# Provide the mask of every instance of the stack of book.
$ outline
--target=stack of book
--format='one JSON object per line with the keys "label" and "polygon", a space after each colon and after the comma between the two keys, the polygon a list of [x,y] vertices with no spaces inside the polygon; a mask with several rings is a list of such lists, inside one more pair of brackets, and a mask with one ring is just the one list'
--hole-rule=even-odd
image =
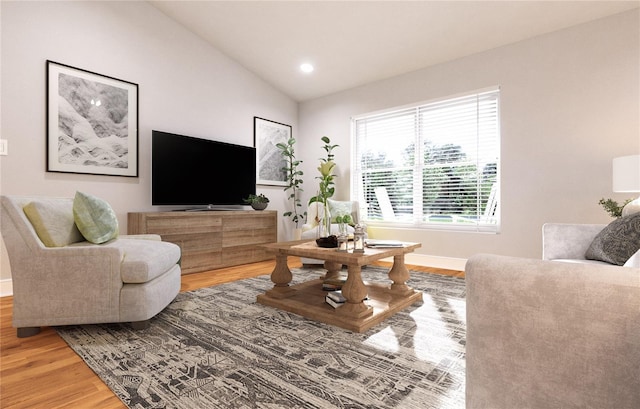
{"label": "stack of book", "polygon": [[323,282],[323,291],[336,291],[341,290],[342,287],[346,281],[346,278],[335,278],[333,279],[325,279]]}
{"label": "stack of book", "polygon": [[340,290],[339,290],[327,293],[326,298],[325,296],[325,301],[334,308],[337,308],[343,305],[346,301],[345,297],[342,294]]}

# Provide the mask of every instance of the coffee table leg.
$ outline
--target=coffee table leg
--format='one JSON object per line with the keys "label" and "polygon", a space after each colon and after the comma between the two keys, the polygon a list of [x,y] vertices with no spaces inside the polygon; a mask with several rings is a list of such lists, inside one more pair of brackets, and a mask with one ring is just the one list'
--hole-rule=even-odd
{"label": "coffee table leg", "polygon": [[404,254],[394,256],[394,263],[388,274],[389,277],[393,282],[391,286],[391,291],[396,294],[400,294],[403,295],[413,293],[413,289],[406,284],[410,276],[409,272],[405,265],[404,260]]}
{"label": "coffee table leg", "polygon": [[274,287],[265,294],[273,298],[285,298],[292,294],[295,290],[288,286],[292,279],[292,274],[288,266],[286,255],[276,254],[276,264],[271,274],[271,280],[274,284]]}
{"label": "coffee table leg", "polygon": [[325,261],[324,263],[324,267],[327,271],[325,275],[320,278],[324,279],[338,279],[340,276],[340,271],[342,268],[342,264],[331,261]]}
{"label": "coffee table leg", "polygon": [[356,265],[357,266],[348,266],[348,276],[346,281],[342,288],[342,293],[346,300],[345,304],[336,310],[341,314],[347,315],[359,318],[373,314],[373,308],[366,305],[363,301],[367,296],[367,289],[362,280],[361,273],[361,267]]}

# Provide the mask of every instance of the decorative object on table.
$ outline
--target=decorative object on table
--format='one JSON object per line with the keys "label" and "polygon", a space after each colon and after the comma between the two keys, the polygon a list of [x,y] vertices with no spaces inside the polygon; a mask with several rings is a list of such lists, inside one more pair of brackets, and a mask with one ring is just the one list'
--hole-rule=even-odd
{"label": "decorative object on table", "polygon": [[[282,213],[284,217],[290,217],[295,225],[296,232],[301,234],[300,222],[304,222],[306,211],[300,213],[301,203],[299,195],[302,190],[303,178],[303,171],[298,168],[303,161],[296,159],[294,146],[297,141],[292,137],[285,142],[276,143],[276,147],[280,150],[282,155],[285,159],[285,165],[282,169],[285,173],[285,178],[286,184],[284,188],[285,192],[290,191],[288,198],[293,204],[293,210]],[[300,240],[300,237],[295,238]]]}
{"label": "decorative object on table", "polygon": [[336,165],[334,159],[333,149],[334,149],[340,145],[331,145],[330,138],[324,135],[321,139],[324,143],[323,148],[327,154],[326,158],[321,158],[321,163],[318,169],[321,175],[315,178],[320,179],[319,190],[316,196],[311,198],[308,205],[310,205],[315,202],[323,203],[324,208],[324,215],[320,222],[319,233],[320,237],[323,237],[331,235],[331,219],[330,210],[327,201],[335,192],[335,184],[333,171]]}
{"label": "decorative object on table", "polygon": [[353,252],[356,253],[364,253],[364,242],[365,238],[364,229],[362,225],[358,224],[355,226],[354,233],[354,245]]}
{"label": "decorative object on table", "polygon": [[292,135],[292,126],[272,121],[258,117],[254,117],[254,145],[256,149],[256,183],[263,185],[287,186],[288,185],[286,172],[282,169],[286,168],[286,161],[280,150],[277,146],[280,143],[288,143]]}
{"label": "decorative object on table", "polygon": [[263,194],[256,195],[252,194],[250,195],[249,195],[247,199],[244,199],[245,203],[247,203],[255,210],[263,210],[267,208],[269,201],[269,199]]}
{"label": "decorative object on table", "polygon": [[333,235],[329,235],[331,236],[323,237],[316,239],[316,243],[318,247],[327,248],[337,248],[338,246],[338,241],[337,236]]}
{"label": "decorative object on table", "polygon": [[117,176],[138,177],[138,84],[114,78],[47,60],[47,171]]}
{"label": "decorative object on table", "polygon": [[348,250],[348,236],[345,234],[340,233],[337,237],[338,242],[337,251],[342,252],[347,252]]}
{"label": "decorative object on table", "polygon": [[347,228],[347,227],[352,221],[350,214],[346,214],[342,215],[338,215],[334,218],[339,227],[339,234],[342,235],[348,235]]}
{"label": "decorative object on table", "polygon": [[338,224],[339,228],[338,237],[338,251],[343,252],[348,252],[348,239],[347,224],[351,221],[351,217],[348,213],[344,215],[340,215],[336,216],[335,220]]}
{"label": "decorative object on table", "polygon": [[[613,159],[613,192],[631,192],[636,193],[640,192],[640,155],[630,155]],[[640,211],[640,196],[634,200],[626,202],[622,209],[621,216],[626,216]]]}

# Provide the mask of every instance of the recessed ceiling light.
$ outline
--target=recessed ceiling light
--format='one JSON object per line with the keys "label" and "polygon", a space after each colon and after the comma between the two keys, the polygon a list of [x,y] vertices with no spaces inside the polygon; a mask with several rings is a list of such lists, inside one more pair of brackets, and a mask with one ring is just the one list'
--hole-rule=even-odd
{"label": "recessed ceiling light", "polygon": [[315,70],[314,69],[313,65],[312,65],[309,63],[304,63],[300,65],[300,70],[306,73],[310,73]]}

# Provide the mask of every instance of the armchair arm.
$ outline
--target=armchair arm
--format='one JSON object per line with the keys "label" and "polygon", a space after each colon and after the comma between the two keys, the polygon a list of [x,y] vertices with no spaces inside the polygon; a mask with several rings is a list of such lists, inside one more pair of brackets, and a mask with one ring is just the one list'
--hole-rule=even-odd
{"label": "armchair arm", "polygon": [[86,246],[36,249],[11,258],[14,296],[13,325],[17,327],[31,327],[45,325],[59,325],[83,323],[114,322],[119,321],[120,299],[120,291],[123,285],[120,272],[120,267],[123,255],[121,249],[92,245]]}
{"label": "armchair arm", "polygon": [[543,225],[543,254],[542,258],[545,260],[564,259],[585,259],[585,253],[595,237],[606,225],[602,224],[573,224],[547,223]]}
{"label": "armchair arm", "polygon": [[602,407],[631,408],[640,406],[640,324],[640,269],[573,263],[564,263],[491,255],[475,255],[466,264],[467,305],[466,386],[466,408],[571,408]]}

